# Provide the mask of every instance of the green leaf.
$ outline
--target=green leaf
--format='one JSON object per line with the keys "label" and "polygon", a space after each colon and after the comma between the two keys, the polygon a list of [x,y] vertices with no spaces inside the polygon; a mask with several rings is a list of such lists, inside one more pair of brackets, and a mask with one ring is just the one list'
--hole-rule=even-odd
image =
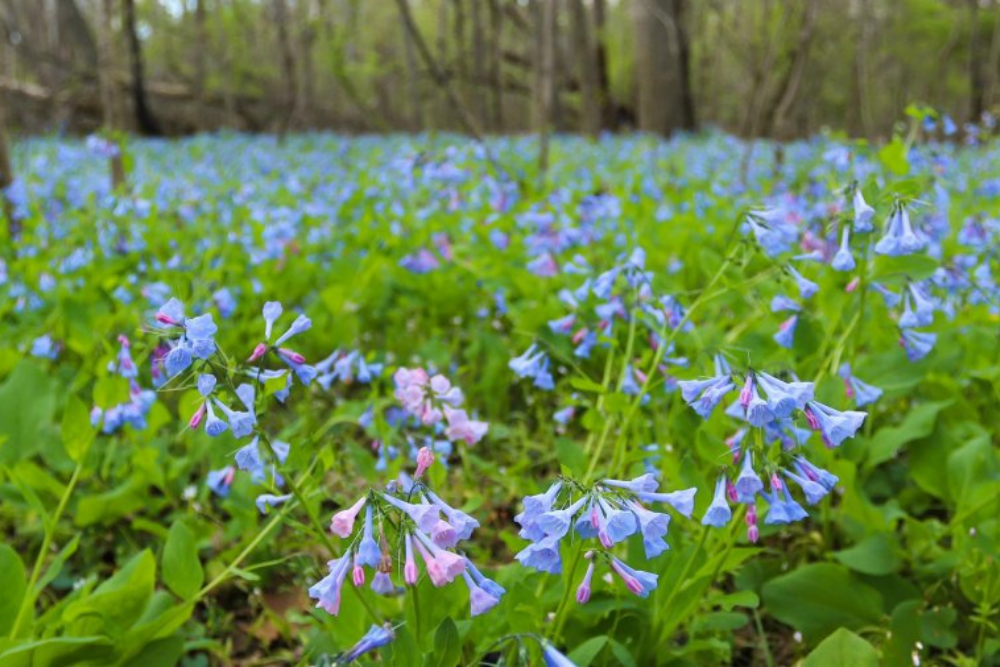
{"label": "green leaf", "polygon": [[568,654],[569,659],[575,663],[579,667],[588,667],[608,643],[608,636],[600,635],[602,636],[593,637],[578,646]]}
{"label": "green leaf", "polygon": [[34,361],[22,360],[0,388],[0,464],[9,464],[37,452],[51,429],[56,394],[45,371]]}
{"label": "green leaf", "polygon": [[900,137],[895,137],[892,141],[881,148],[878,152],[879,161],[892,173],[900,176],[905,175],[909,172],[909,168],[906,145]]}
{"label": "green leaf", "polygon": [[583,474],[586,467],[586,458],[583,449],[579,443],[573,440],[566,438],[559,438],[556,442],[556,452],[558,460],[568,473],[574,476],[579,476]]}
{"label": "green leaf", "polygon": [[824,640],[804,661],[803,667],[878,667],[878,654],[871,644],[847,629],[840,628]]}
{"label": "green leaf", "polygon": [[751,590],[743,590],[720,597],[717,601],[720,607],[726,611],[730,611],[735,607],[758,608],[760,604],[759,598],[755,592]]}
{"label": "green leaf", "polygon": [[603,394],[606,390],[604,386],[587,378],[578,376],[575,376],[570,379],[570,385],[574,388],[581,391]]}
{"label": "green leaf", "polygon": [[887,575],[898,571],[903,566],[896,544],[890,536],[884,533],[877,533],[863,540],[850,548],[836,552],[832,555],[840,562],[855,571],[871,575]]}
{"label": "green leaf", "polygon": [[424,664],[440,667],[453,667],[458,664],[461,658],[461,644],[456,625],[450,617],[445,617],[443,621],[438,625],[435,634],[433,655],[429,656],[429,661]]}
{"label": "green leaf", "polygon": [[814,641],[840,627],[857,628],[878,622],[881,616],[882,600],[877,591],[859,582],[842,566],[828,563],[806,565],[766,583],[762,591],[765,604],[772,615],[779,620],[799,630],[809,639]]}
{"label": "green leaf", "polygon": [[204,575],[201,563],[199,559],[195,537],[189,528],[181,521],[175,521],[171,527],[164,548],[161,565],[164,584],[173,592],[181,598],[186,600],[192,598],[199,590],[204,580]]}
{"label": "green leaf", "polygon": [[61,430],[62,440],[67,453],[73,461],[79,462],[85,457],[96,434],[96,430],[91,424],[88,408],[77,397],[72,395],[68,398],[64,409]]}
{"label": "green leaf", "polygon": [[125,663],[125,667],[172,667],[178,663],[184,652],[184,643],[182,638],[177,635],[154,641],[148,644],[133,658]]}
{"label": "green leaf", "polygon": [[948,400],[921,404],[911,409],[907,414],[902,423],[897,426],[881,428],[873,437],[871,443],[867,449],[868,453],[867,465],[872,468],[893,457],[899,449],[909,442],[929,436],[933,431],[939,413],[944,409],[952,404],[954,400]]}
{"label": "green leaf", "polygon": [[876,267],[870,280],[874,282],[883,282],[898,283],[900,287],[905,280],[923,280],[932,276],[939,266],[939,262],[928,255],[920,254],[914,254],[897,257],[880,256],[877,261]]}
{"label": "green leaf", "polygon": [[4,591],[0,597],[0,637],[6,637],[10,633],[26,591],[26,577],[24,565],[16,552],[6,544],[0,544],[0,591]]}
{"label": "green leaf", "polygon": [[150,550],[144,550],[135,556],[114,575],[98,587],[91,596],[82,599],[68,606],[63,617],[73,634],[91,634],[102,631],[110,636],[119,636],[139,619],[154,589],[155,583],[155,560]]}

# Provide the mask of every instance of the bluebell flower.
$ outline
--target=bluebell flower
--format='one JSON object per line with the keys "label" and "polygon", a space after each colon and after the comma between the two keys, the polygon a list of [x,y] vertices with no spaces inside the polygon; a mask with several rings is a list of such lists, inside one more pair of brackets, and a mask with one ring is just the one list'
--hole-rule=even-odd
{"label": "bluebell flower", "polygon": [[560,334],[571,334],[576,319],[576,315],[572,313],[560,318],[548,321],[548,326],[553,333]]}
{"label": "bluebell flower", "polygon": [[563,509],[548,511],[538,516],[535,522],[537,526],[545,536],[548,536],[560,538],[566,535],[574,522],[573,520],[580,509],[589,499],[585,495],[569,506]]}
{"label": "bluebell flower", "polygon": [[640,500],[647,502],[658,502],[668,504],[676,511],[683,516],[690,517],[693,512],[694,506],[694,497],[697,491],[697,487],[688,489],[664,493],[641,493],[637,494]]}
{"label": "bluebell flower", "polygon": [[740,502],[751,502],[755,495],[759,493],[764,487],[763,483],[753,466],[753,452],[748,449],[744,452],[741,470],[734,485],[739,496]]}
{"label": "bluebell flower", "polygon": [[164,367],[168,377],[174,377],[188,368],[192,362],[192,357],[190,351],[183,342],[178,342],[170,351],[166,356],[164,360]]}
{"label": "bluebell flower", "polygon": [[265,322],[265,341],[269,341],[271,337],[274,323],[281,315],[283,311],[282,306],[280,302],[266,302],[263,307],[262,312]]}
{"label": "bluebell flower", "polygon": [[667,514],[655,512],[643,507],[634,501],[628,501],[627,505],[634,514],[638,522],[639,530],[642,535],[645,552],[647,559],[654,558],[669,548],[664,539],[667,534],[671,517]]}
{"label": "bluebell flower", "polygon": [[866,203],[860,188],[855,188],[853,203],[854,211],[854,229],[855,233],[867,233],[875,230],[872,222],[875,212],[873,208]]}
{"label": "bluebell flower", "polygon": [[793,462],[793,466],[801,476],[820,484],[828,491],[832,491],[839,481],[838,477],[828,471],[818,467],[811,463],[804,457],[800,455],[795,457]]}
{"label": "bluebell flower", "polygon": [[382,557],[381,550],[378,545],[373,536],[373,515],[371,506],[369,503],[366,507],[365,521],[363,535],[360,543],[359,543],[355,562],[360,565],[374,568],[378,566]]}
{"label": "bluebell flower", "polygon": [[197,390],[201,396],[207,398],[213,391],[217,383],[215,376],[208,374],[200,374],[197,379]]}
{"label": "bluebell flower", "polygon": [[529,567],[552,574],[560,574],[562,570],[562,563],[559,548],[559,538],[545,537],[536,542],[532,543],[516,554],[515,558],[524,566]]}
{"label": "bluebell flower", "polygon": [[727,525],[731,517],[731,511],[727,501],[727,480],[724,474],[717,479],[713,499],[704,515],[701,523],[706,526],[710,526],[718,528]]}
{"label": "bluebell flower", "polygon": [[53,360],[58,357],[58,345],[53,342],[50,336],[46,334],[33,340],[31,345],[30,352],[31,356]]}
{"label": "bluebell flower", "polygon": [[601,481],[601,484],[612,487],[626,489],[636,494],[647,494],[655,492],[659,486],[659,482],[653,474],[647,473],[627,481],[611,479],[605,479]]}
{"label": "bluebell flower", "polygon": [[820,431],[824,442],[829,447],[837,447],[845,440],[854,436],[863,423],[867,415],[863,412],[853,411],[841,411],[811,400],[806,406],[806,415],[811,427]]}
{"label": "bluebell flower", "polygon": [[756,371],[755,376],[756,380],[767,396],[769,405],[777,418],[781,419],[789,417],[795,409],[804,409],[806,405],[814,396],[815,384],[811,382],[803,382],[799,381],[785,382],[763,371]]}
{"label": "bluebell flower", "polygon": [[391,643],[395,637],[393,629],[390,623],[386,623],[382,625],[372,625],[362,639],[343,655],[337,657],[336,664],[348,664],[354,661],[358,658],[376,649]]}
{"label": "bluebell flower", "polygon": [[657,588],[658,582],[658,574],[635,570],[616,557],[611,554],[610,561],[612,570],[621,577],[630,591],[642,598],[647,598],[651,592]]}
{"label": "bluebell flower", "polygon": [[576,667],[576,663],[572,661],[565,655],[559,651],[546,639],[541,639],[542,652],[542,656],[546,667]]}
{"label": "bluebell flower", "polygon": [[328,562],[329,574],[320,581],[309,588],[308,593],[309,597],[317,600],[317,608],[321,608],[333,615],[337,615],[339,611],[342,586],[348,572],[351,568],[352,553],[349,551],[340,558]]}
{"label": "bluebell flower", "polygon": [[809,299],[817,293],[819,288],[817,284],[803,277],[793,266],[789,265],[786,267],[788,272],[796,283],[800,293],[801,298],[805,299]]}
{"label": "bluebell flower", "polygon": [[614,505],[610,501],[599,497],[598,502],[599,510],[598,514],[599,520],[599,536],[604,543],[604,532],[612,545],[623,541],[636,532],[638,528],[635,515],[631,512]]}
{"label": "bluebell flower", "polygon": [[499,599],[505,595],[506,591],[503,587],[496,582],[484,576],[478,569],[471,560],[466,557],[466,568],[477,585],[493,597]]}
{"label": "bluebell flower", "polygon": [[850,364],[844,363],[839,367],[838,372],[844,381],[847,392],[849,398],[854,398],[856,407],[863,407],[872,403],[879,399],[883,393],[881,389],[860,380],[852,375]]}
{"label": "bluebell flower", "polygon": [[246,471],[255,471],[264,468],[264,462],[260,455],[259,446],[259,438],[255,437],[251,442],[238,450],[234,456],[238,469]]}
{"label": "bluebell flower", "polygon": [[799,485],[805,496],[808,504],[813,505],[817,503],[829,493],[829,489],[815,481],[809,479],[787,470],[782,470],[785,477],[795,482]]}
{"label": "bluebell flower", "polygon": [[228,426],[226,422],[220,419],[216,416],[212,407],[211,401],[206,401],[205,405],[207,412],[207,417],[205,425],[205,430],[207,434],[213,437],[217,437],[227,430]]}
{"label": "bluebell flower", "polygon": [[437,523],[440,517],[440,510],[436,505],[428,503],[414,504],[399,499],[391,495],[383,493],[381,497],[387,502],[405,513],[418,527],[422,532],[430,532]]}
{"label": "bluebell flower", "polygon": [[790,311],[797,312],[801,309],[800,305],[789,297],[782,295],[778,295],[773,297],[770,303],[770,308],[772,312]]}
{"label": "bluebell flower", "polygon": [[876,243],[874,248],[876,253],[891,256],[900,256],[916,252],[925,244],[911,226],[908,212],[903,204],[897,204],[886,224],[885,232],[882,238]]}
{"label": "bluebell flower", "polygon": [[206,484],[215,494],[221,497],[227,497],[235,475],[235,470],[230,466],[209,472],[206,478]]}
{"label": "bluebell flower", "polygon": [[428,489],[425,489],[424,493],[432,504],[436,505],[445,516],[448,522],[455,530],[458,540],[465,540],[470,538],[475,528],[480,526],[479,521],[462,511],[452,507],[439,498],[438,496]]}
{"label": "bluebell flower", "polygon": [[232,433],[235,438],[242,438],[252,434],[256,423],[256,419],[254,415],[248,412],[242,411],[234,411],[224,404],[219,399],[215,398],[213,402],[225,415]]}
{"label": "bluebell flower", "polygon": [[894,308],[900,304],[902,297],[898,294],[890,290],[879,283],[874,282],[870,284],[873,289],[881,294],[885,303],[888,308]]}
{"label": "bluebell flower", "polygon": [[236,306],[236,302],[231,292],[228,288],[223,287],[212,294],[212,298],[220,314],[223,318],[227,318],[231,317],[235,310]]}
{"label": "bluebell flower", "polygon": [[798,321],[798,315],[794,315],[783,322],[779,325],[779,331],[773,335],[773,340],[780,346],[786,349],[792,349],[794,342],[794,337]]}
{"label": "bluebell flower", "polygon": [[261,514],[266,514],[269,509],[276,507],[282,504],[292,498],[291,494],[282,495],[280,496],[272,494],[261,494],[256,498],[255,503],[258,510]]}
{"label": "bluebell flower", "polygon": [[289,329],[276,340],[273,347],[278,347],[294,336],[304,332],[311,328],[312,322],[309,317],[300,314],[293,322]]}
{"label": "bluebell flower", "polygon": [[903,329],[901,332],[900,344],[904,349],[908,358],[912,363],[921,360],[931,352],[937,340],[937,335],[929,332],[919,332],[912,329]]}
{"label": "bluebell flower", "polygon": [[705,380],[683,380],[678,382],[682,395],[683,400],[697,412],[701,417],[706,419],[723,398],[736,387],[727,373]]}
{"label": "bluebell flower", "polygon": [[832,268],[838,271],[850,271],[854,269],[856,264],[850,248],[850,228],[845,226],[842,232],[841,243],[838,250],[834,256],[831,263]]}
{"label": "bluebell flower", "polygon": [[933,318],[936,307],[934,300],[928,297],[916,283],[910,283],[908,296],[912,296],[915,315],[920,326],[930,326],[933,322]]}
{"label": "bluebell flower", "polygon": [[768,511],[764,519],[765,525],[782,525],[790,523],[792,520],[786,508],[785,504],[777,491],[762,491],[760,495],[764,498],[769,507]]}

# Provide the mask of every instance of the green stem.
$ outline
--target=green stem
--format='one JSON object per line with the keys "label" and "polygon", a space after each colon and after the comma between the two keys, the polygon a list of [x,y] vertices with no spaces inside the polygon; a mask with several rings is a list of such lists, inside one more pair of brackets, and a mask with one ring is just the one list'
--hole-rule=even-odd
{"label": "green stem", "polygon": [[35,600],[35,587],[42,573],[45,557],[49,550],[60,518],[66,507],[82,471],[83,464],[81,459],[77,464],[58,504],[55,512],[45,528],[43,540],[34,564],[27,586],[12,627],[9,637],[13,639],[17,637],[28,610],[33,607]]}
{"label": "green stem", "polygon": [[555,619],[551,627],[552,631],[551,638],[554,640],[558,640],[564,624],[566,615],[565,613],[573,587],[574,576],[582,554],[582,542],[578,542],[575,555],[569,572],[567,578],[566,587],[563,596],[557,609]]}
{"label": "green stem", "polygon": [[760,644],[762,650],[764,654],[765,660],[768,667],[774,667],[774,662],[773,657],[766,634],[764,630],[758,610],[753,608],[753,614],[756,630],[759,636]]}

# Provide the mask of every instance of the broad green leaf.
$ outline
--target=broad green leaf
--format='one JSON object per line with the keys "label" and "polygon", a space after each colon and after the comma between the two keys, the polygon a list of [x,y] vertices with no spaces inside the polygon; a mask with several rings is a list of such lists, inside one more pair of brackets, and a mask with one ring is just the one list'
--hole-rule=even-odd
{"label": "broad green leaf", "polygon": [[12,548],[5,544],[0,544],[0,598],[0,637],[7,637],[12,628],[27,588],[25,569],[23,563],[18,555]]}
{"label": "broad green leaf", "polygon": [[765,584],[763,588],[763,598],[768,611],[777,619],[799,630],[811,641],[821,638],[839,627],[856,628],[879,622],[882,611],[882,599],[876,591],[854,579],[843,566],[826,563],[819,563],[802,566]]}
{"label": "broad green leaf", "polygon": [[186,600],[192,598],[198,591],[204,581],[203,569],[199,559],[195,537],[189,528],[181,521],[175,521],[171,527],[164,547],[161,565],[164,584],[179,597]]}
{"label": "broad green leaf", "polygon": [[579,667],[588,667],[608,643],[608,636],[600,635],[589,639],[572,650],[567,657]]}
{"label": "broad green leaf", "polygon": [[902,423],[897,426],[881,428],[874,436],[868,448],[867,466],[873,467],[893,457],[906,443],[926,437],[933,432],[935,423],[940,412],[954,402],[951,400],[920,404],[911,409],[907,414]]}
{"label": "broad green leaf", "polygon": [[101,630],[111,636],[118,636],[139,619],[154,589],[155,583],[155,560],[150,550],[144,550],[135,556],[114,575],[98,587],[91,596],[75,602],[65,610],[64,619],[70,626],[71,631],[77,634],[90,634]]}
{"label": "broad green leaf", "polygon": [[62,440],[67,453],[73,461],[80,462],[85,457],[96,434],[96,430],[91,424],[88,408],[77,397],[72,395],[68,398],[64,409],[61,430]]}
{"label": "broad green leaf", "polygon": [[433,653],[425,664],[438,667],[452,667],[459,662],[461,655],[461,644],[456,625],[450,617],[445,617],[438,626],[435,632]]}
{"label": "broad green leaf", "polygon": [[886,575],[897,571],[901,568],[902,564],[897,545],[889,535],[884,533],[877,533],[863,540],[857,544],[847,549],[835,552],[834,557],[841,563],[855,571],[871,575]]}
{"label": "broad green leaf", "polygon": [[181,637],[173,636],[154,641],[146,645],[136,656],[124,663],[125,667],[172,667],[177,664],[184,652],[184,642]]}
{"label": "broad green leaf", "polygon": [[879,665],[878,653],[872,645],[852,632],[844,628],[840,628],[835,631],[813,650],[803,663],[803,667],[875,667]]}
{"label": "broad green leaf", "polygon": [[0,464],[9,464],[37,452],[46,438],[50,437],[55,401],[55,393],[47,373],[34,361],[22,360],[0,388]]}

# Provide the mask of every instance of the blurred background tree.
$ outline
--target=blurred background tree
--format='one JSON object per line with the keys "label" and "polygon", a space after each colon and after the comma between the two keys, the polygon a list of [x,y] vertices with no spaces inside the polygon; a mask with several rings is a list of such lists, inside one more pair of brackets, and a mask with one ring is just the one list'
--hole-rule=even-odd
{"label": "blurred background tree", "polygon": [[539,131],[595,133],[636,129],[664,134],[716,126],[744,137],[803,137],[826,127],[873,139],[888,136],[909,102],[917,101],[948,112],[958,121],[974,119],[1000,103],[1000,2],[993,0],[396,0],[0,0],[0,94],[8,123],[21,131],[91,131],[102,126],[152,135],[230,129],[275,132],[331,129],[348,132],[446,130],[476,134]]}

